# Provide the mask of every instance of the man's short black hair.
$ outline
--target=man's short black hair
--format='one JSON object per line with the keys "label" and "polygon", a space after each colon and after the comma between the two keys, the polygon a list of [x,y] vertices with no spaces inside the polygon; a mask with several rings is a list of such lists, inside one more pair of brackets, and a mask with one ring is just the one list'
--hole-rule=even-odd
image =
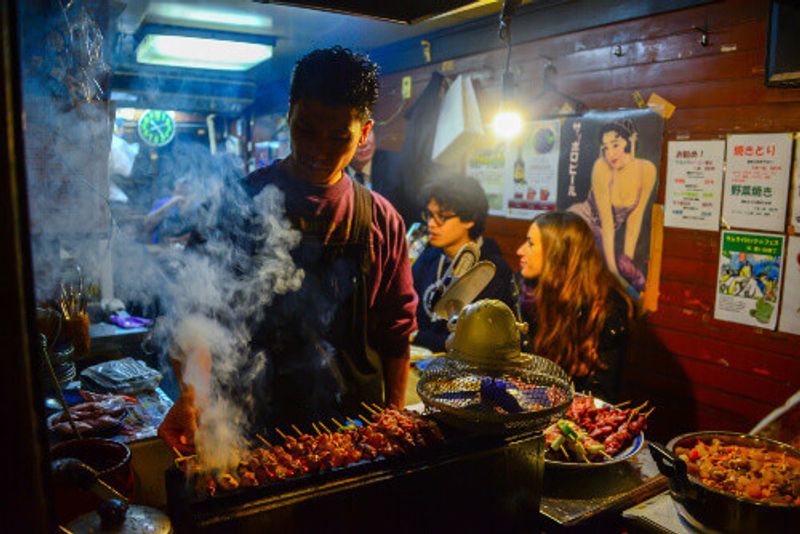
{"label": "man's short black hair", "polygon": [[290,90],[290,105],[302,100],[315,100],[330,106],[346,106],[357,110],[362,121],[367,121],[371,116],[378,94],[378,66],[365,55],[356,53],[351,50],[337,45],[330,48],[318,49],[312,51],[300,59],[296,64],[293,71]]}
{"label": "man's short black hair", "polygon": [[449,210],[455,213],[463,222],[474,222],[473,227],[469,229],[469,237],[474,240],[482,234],[484,229],[489,207],[487,198],[483,189],[479,182],[474,178],[462,175],[445,175],[435,179],[423,189],[423,199],[425,205],[433,199],[439,204],[442,210]]}

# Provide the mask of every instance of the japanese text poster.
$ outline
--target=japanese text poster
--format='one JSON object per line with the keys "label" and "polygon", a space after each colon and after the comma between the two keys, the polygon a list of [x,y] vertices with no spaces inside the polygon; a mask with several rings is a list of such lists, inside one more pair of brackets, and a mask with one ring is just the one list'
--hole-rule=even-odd
{"label": "japanese text poster", "polygon": [[720,256],[714,317],[717,319],[751,325],[774,330],[776,325],[780,298],[782,263],[784,255],[784,236],[778,235],[731,231],[723,231],[721,235]]}
{"label": "japanese text poster", "polygon": [[731,227],[784,232],[792,150],[792,133],[768,134],[729,135],[727,143],[727,169],[724,189],[723,222]]}
{"label": "japanese text poster", "polygon": [[784,275],[784,280],[781,313],[779,324],[779,330],[785,332],[800,335],[800,236],[789,236],[786,249],[786,267]]}
{"label": "japanese text poster", "polygon": [[790,218],[790,222],[793,228],[795,233],[800,234],[800,133],[796,133],[795,136],[796,141],[795,146],[794,169],[794,176],[793,180],[791,204],[792,209]]}
{"label": "japanese text poster", "polygon": [[489,214],[494,215],[505,215],[504,204],[504,191],[506,179],[506,152],[507,148],[504,142],[496,145],[479,149],[475,155],[468,161],[466,173],[477,180],[483,188],[489,204]]}
{"label": "japanese text poster", "polygon": [[661,161],[664,118],[652,111],[643,109],[631,109],[608,112],[589,112],[580,117],[567,119],[562,128],[560,175],[558,198],[558,209],[575,213],[583,218],[594,233],[595,241],[603,256],[610,271],[625,281],[626,288],[633,297],[638,298],[645,287],[649,262],[652,206],[658,190],[658,167]]}
{"label": "japanese text poster", "polygon": [[509,145],[506,157],[506,176],[505,199],[506,215],[513,218],[531,219],[539,213],[556,209],[560,144],[560,120],[555,120],[530,122],[520,141]]}
{"label": "japanese text poster", "polygon": [[669,141],[666,186],[665,213],[664,225],[673,227],[717,231],[719,226],[723,177],[723,166],[725,151],[725,142],[720,140],[709,141]]}

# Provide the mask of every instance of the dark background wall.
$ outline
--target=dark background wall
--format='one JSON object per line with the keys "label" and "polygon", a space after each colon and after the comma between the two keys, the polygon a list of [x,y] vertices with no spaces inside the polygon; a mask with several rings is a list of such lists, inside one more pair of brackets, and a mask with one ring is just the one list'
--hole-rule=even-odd
{"label": "dark background wall", "polygon": [[[582,99],[591,109],[608,109],[637,106],[631,93],[638,90],[645,99],[654,91],[678,107],[666,124],[664,142],[677,139],[723,139],[728,133],[800,131],[800,89],[777,89],[764,86],[769,1],[765,0],[726,0],[686,9],[527,42],[524,35],[514,33],[512,64],[519,75],[523,100],[539,93],[545,56],[552,58],[559,72],[557,82],[562,91]],[[716,273],[719,251],[719,233],[665,228],[658,311],[640,320],[626,367],[626,394],[636,402],[648,399],[657,407],[651,422],[651,436],[662,440],[693,428],[746,430],[800,387],[800,337],[713,320]],[[424,87],[434,70],[450,75],[473,70],[491,74],[481,80],[484,113],[494,112],[506,51],[499,49],[389,74],[382,78],[382,96],[375,115],[378,120],[390,118],[402,105],[400,88],[402,76],[412,75],[415,97]],[[486,232],[500,243],[507,261],[517,269],[515,251],[525,235],[528,222],[492,217]],[[377,129],[379,147],[398,151],[405,135],[405,121],[401,116]],[[660,165],[658,203],[664,203],[665,158]],[[699,27],[709,27],[709,46],[701,46]]]}

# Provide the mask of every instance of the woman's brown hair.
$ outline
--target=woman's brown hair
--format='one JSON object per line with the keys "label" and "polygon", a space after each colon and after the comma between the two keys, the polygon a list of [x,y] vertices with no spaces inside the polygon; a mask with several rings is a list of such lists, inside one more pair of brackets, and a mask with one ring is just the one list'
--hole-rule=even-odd
{"label": "woman's brown hair", "polygon": [[550,212],[537,216],[533,221],[541,232],[543,255],[543,264],[534,293],[537,328],[532,340],[532,351],[555,361],[572,376],[587,376],[600,366],[598,347],[600,338],[607,316],[608,295],[616,291],[626,304],[628,319],[633,315],[633,304],[620,283],[607,268],[601,253],[596,245],[592,231],[581,217],[571,212]]}

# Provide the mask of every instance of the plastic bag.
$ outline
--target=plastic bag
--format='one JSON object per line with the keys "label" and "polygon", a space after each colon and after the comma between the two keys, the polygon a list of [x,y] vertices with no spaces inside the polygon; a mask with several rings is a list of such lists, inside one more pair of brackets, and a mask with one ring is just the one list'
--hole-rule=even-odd
{"label": "plastic bag", "polygon": [[145,390],[154,390],[159,384],[162,378],[161,373],[149,367],[144,362],[128,357],[122,359],[105,362],[89,367],[81,372],[81,379],[86,386],[108,392],[129,394]]}

